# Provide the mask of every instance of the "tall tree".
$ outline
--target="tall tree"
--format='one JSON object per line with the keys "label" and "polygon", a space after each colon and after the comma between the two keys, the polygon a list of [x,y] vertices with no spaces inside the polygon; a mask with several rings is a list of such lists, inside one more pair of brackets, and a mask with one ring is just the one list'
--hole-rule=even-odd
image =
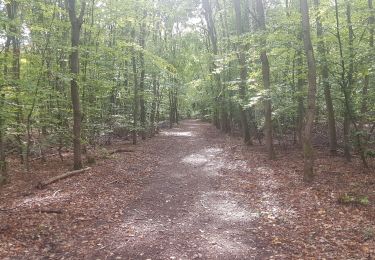
{"label": "tall tree", "polygon": [[145,43],[146,31],[145,33],[146,28],[146,24],[145,20],[147,17],[147,13],[148,12],[144,11],[143,21],[140,24],[140,34],[139,43],[142,48],[141,52],[140,53],[140,79],[139,88],[140,96],[139,94],[140,110],[140,121],[142,130],[141,131],[141,136],[142,140],[146,140],[146,130],[147,126],[146,125],[146,116],[145,95],[145,80],[146,72],[144,54],[145,47]]}
{"label": "tall tree", "polygon": [[307,0],[300,0],[301,15],[302,33],[307,64],[308,70],[308,88],[307,107],[305,125],[303,139],[304,163],[304,180],[307,182],[312,182],[314,175],[314,151],[312,143],[312,130],[314,122],[315,117],[316,103],[316,98],[317,86],[316,79],[317,75],[316,70],[316,65],[315,61],[314,52],[311,39],[310,31],[310,27],[309,8]]}
{"label": "tall tree", "polygon": [[[368,67],[365,75],[364,84],[362,90],[361,114],[360,128],[363,130],[364,125],[367,120],[368,106],[368,93],[370,82],[370,77],[371,71]],[[368,19],[369,29],[369,49],[370,51],[369,64],[371,67],[371,61],[374,57],[373,52],[374,54],[374,34],[375,28],[374,30],[375,19],[373,5],[373,0],[368,0],[368,9],[370,10],[370,14]]]}
{"label": "tall tree", "polygon": [[81,28],[83,23],[83,17],[85,12],[86,2],[84,1],[81,2],[81,9],[78,17],[76,11],[76,0],[65,0],[65,4],[69,14],[69,18],[71,25],[71,44],[72,50],[70,56],[70,71],[72,75],[71,84],[71,96],[73,111],[73,135],[74,157],[74,169],[82,169],[82,161],[81,154],[82,156],[81,145],[81,120],[82,120],[80,104],[80,95],[78,82],[79,68],[79,45]]}
{"label": "tall tree", "polygon": [[320,68],[321,76],[323,84],[325,100],[327,112],[328,130],[329,142],[330,150],[331,154],[336,154],[337,150],[336,124],[335,115],[331,92],[331,85],[329,79],[329,68],[327,58],[327,53],[325,45],[323,30],[323,25],[321,19],[321,15],[319,11],[320,4],[320,0],[314,0],[315,7],[318,9],[316,17],[316,22],[318,42],[318,47],[317,49],[320,56],[321,63]]}
{"label": "tall tree", "polygon": [[[133,128],[132,135],[133,145],[137,145],[137,140],[139,116],[139,107],[140,101],[139,92],[138,73],[136,56],[136,52],[134,46],[132,49],[132,62],[133,82]],[[135,29],[133,29],[132,32],[132,37],[135,41]]]}
{"label": "tall tree", "polygon": [[21,66],[20,59],[21,51],[20,32],[21,28],[20,22],[18,22],[19,16],[18,18],[19,7],[20,3],[16,0],[12,0],[6,3],[7,17],[9,21],[9,27],[7,37],[7,42],[5,43],[5,47],[6,59],[8,56],[10,44],[12,48],[12,68],[9,72],[6,66],[7,71],[4,75],[9,76],[10,84],[15,90],[15,97],[14,101],[17,106],[16,117],[17,128],[15,137],[18,144],[18,152],[20,159],[22,165],[24,161],[23,143],[22,139],[23,111],[23,107],[20,100],[20,94],[21,90],[20,81],[20,72]]}
{"label": "tall tree", "polygon": [[222,88],[222,84],[220,74],[215,71],[217,67],[215,60],[219,54],[218,41],[217,32],[213,16],[212,6],[210,0],[202,0],[202,6],[204,10],[204,15],[207,27],[208,32],[209,42],[211,43],[211,47],[213,56],[211,66],[211,74],[213,74],[215,84],[213,88],[215,97],[214,98],[215,102],[214,103],[214,122],[217,128],[220,128],[220,110],[219,106],[221,105],[217,101],[221,98],[220,93]]}
{"label": "tall tree", "polygon": [[[272,103],[270,93],[271,95],[270,72],[270,66],[266,50],[264,49],[266,45],[265,35],[262,35],[262,44],[263,48],[261,51],[260,58],[262,65],[262,71],[263,85],[266,92],[266,95],[264,103],[265,109],[265,132],[266,146],[268,154],[269,159],[274,159],[275,155],[273,145],[273,138],[272,134],[273,130],[272,121]],[[266,24],[263,0],[256,0],[256,6],[258,21],[258,25],[260,30],[265,34],[266,28]]]}
{"label": "tall tree", "polygon": [[240,77],[239,90],[240,102],[239,107],[241,120],[241,124],[243,133],[244,141],[247,145],[252,143],[248,121],[245,108],[244,103],[246,99],[246,92],[247,70],[247,66],[245,53],[244,46],[240,38],[244,34],[244,30],[242,21],[241,4],[241,0],[233,0],[235,12],[236,28],[239,43],[237,45],[237,56],[239,64],[240,70]]}

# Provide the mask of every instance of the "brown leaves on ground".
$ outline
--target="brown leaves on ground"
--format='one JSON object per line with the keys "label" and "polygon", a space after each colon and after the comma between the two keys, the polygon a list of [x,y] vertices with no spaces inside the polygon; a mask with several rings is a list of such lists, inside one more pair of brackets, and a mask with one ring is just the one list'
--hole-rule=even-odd
{"label": "brown leaves on ground", "polygon": [[[23,173],[14,162],[10,166],[12,179],[10,184],[6,185],[1,191],[0,232],[0,258],[12,257],[32,259],[49,258],[82,258],[87,254],[87,250],[101,250],[101,241],[103,236],[111,227],[122,222],[123,209],[125,205],[134,199],[143,184],[143,180],[151,171],[150,165],[157,165],[157,156],[142,157],[142,149],[131,153],[117,153],[105,159],[99,153],[98,163],[86,172],[50,185],[41,191],[35,188],[38,182],[71,170],[71,159],[68,154],[63,163],[57,158],[50,159],[46,164],[37,161],[33,162],[31,173]],[[128,144],[122,144],[121,147],[128,147]],[[108,150],[114,149],[111,146]]]}
{"label": "brown leaves on ground", "polygon": [[[302,179],[303,159],[300,151],[292,147],[286,150],[279,147],[277,160],[271,161],[267,160],[266,153],[263,147],[238,147],[235,154],[239,153],[244,157],[251,169],[258,169],[247,175],[241,174],[231,174],[237,178],[227,185],[234,190],[241,190],[261,199],[257,201],[251,201],[254,208],[263,208],[265,217],[261,218],[259,224],[266,246],[264,250],[272,252],[275,259],[285,258],[314,259],[375,259],[375,192],[374,169],[364,170],[358,158],[347,164],[342,157],[334,157],[320,150],[317,153],[315,182],[310,186],[304,184]],[[343,196],[356,201],[352,203],[348,201],[342,203]]]}
{"label": "brown leaves on ground", "polygon": [[[263,146],[245,147],[237,140],[217,133],[211,128],[205,139],[220,138],[220,144],[235,167],[228,167],[221,170],[219,189],[246,194],[247,202],[246,207],[252,209],[257,218],[248,229],[248,236],[257,237],[257,250],[274,259],[373,259],[375,255],[375,183],[373,174],[365,173],[358,159],[347,165],[341,157],[333,157],[321,151],[317,153],[315,182],[310,186],[306,186],[302,180],[303,161],[300,151],[294,148],[277,150],[278,158],[273,161],[268,161]],[[101,256],[101,251],[112,246],[103,238],[111,237],[110,231],[124,222],[125,208],[131,203],[136,203],[136,199],[149,183],[149,175],[158,173],[157,167],[160,160],[158,153],[161,149],[182,149],[175,146],[173,142],[156,142],[148,141],[140,144],[133,152],[102,156],[97,161],[90,171],[47,186],[44,190],[35,190],[35,185],[40,181],[68,171],[72,168],[69,156],[62,162],[52,156],[46,164],[36,161],[32,162],[32,171],[25,175],[15,161],[10,164],[12,182],[1,189],[0,196],[0,258],[55,259],[69,258],[82,259],[88,254]],[[339,203],[343,196],[368,201],[365,203]],[[107,150],[129,148],[129,144],[119,143]],[[129,238],[134,236],[134,230],[129,230],[127,234]]]}

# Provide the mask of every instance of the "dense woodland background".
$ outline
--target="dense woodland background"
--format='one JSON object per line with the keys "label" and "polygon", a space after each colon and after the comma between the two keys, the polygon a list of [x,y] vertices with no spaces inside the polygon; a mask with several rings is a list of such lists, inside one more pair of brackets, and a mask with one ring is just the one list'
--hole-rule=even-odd
{"label": "dense woodland background", "polygon": [[374,155],[375,103],[374,84],[375,80],[374,17],[373,0],[316,0],[312,1],[264,0],[80,0],[9,0],[0,2],[0,174],[1,182],[6,182],[12,170],[7,167],[7,161],[16,159],[29,171],[29,162],[35,159],[48,160],[48,156],[58,154],[63,160],[63,152],[74,151],[74,169],[83,168],[82,155],[116,138],[131,138],[133,143],[153,136],[160,126],[171,126],[184,118],[200,118],[211,121],[224,132],[241,136],[249,146],[254,142],[265,143],[269,159],[275,158],[274,145],[289,147],[293,145],[303,147],[306,182],[313,179],[314,148],[329,149],[332,155],[344,156],[348,162],[354,156],[360,158],[364,169],[372,167]]}

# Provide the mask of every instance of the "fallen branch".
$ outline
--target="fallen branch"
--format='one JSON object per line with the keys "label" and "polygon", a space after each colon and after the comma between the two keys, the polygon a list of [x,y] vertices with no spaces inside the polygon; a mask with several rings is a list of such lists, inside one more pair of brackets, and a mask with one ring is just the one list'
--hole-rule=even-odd
{"label": "fallen branch", "polygon": [[38,213],[55,214],[61,214],[64,212],[60,209],[39,209],[37,210],[34,211]]}
{"label": "fallen branch", "polygon": [[118,149],[117,149],[109,152],[110,155],[118,153],[124,153],[131,152],[135,152],[135,150],[128,149],[122,148]]}
{"label": "fallen branch", "polygon": [[51,154],[37,157],[30,160],[31,162],[43,159],[44,157],[45,159],[48,158],[53,157],[59,155],[58,153],[54,153],[56,154]]}
{"label": "fallen branch", "polygon": [[65,173],[54,177],[46,181],[39,182],[37,186],[35,186],[39,189],[42,189],[48,185],[56,182],[63,179],[76,175],[80,173],[82,173],[91,169],[92,168],[88,167],[80,170],[77,170]]}
{"label": "fallen branch", "polygon": [[16,149],[18,148],[14,148],[6,152],[6,155],[9,155],[18,150]]}

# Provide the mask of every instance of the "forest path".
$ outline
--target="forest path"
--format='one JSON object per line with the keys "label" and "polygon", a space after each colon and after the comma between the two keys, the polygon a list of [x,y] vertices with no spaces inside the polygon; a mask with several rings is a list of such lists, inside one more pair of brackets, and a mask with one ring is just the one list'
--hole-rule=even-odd
{"label": "forest path", "polygon": [[[97,151],[98,162],[87,172],[52,184],[41,190],[35,188],[36,183],[72,168],[69,159],[62,162],[57,158],[46,164],[35,162],[33,166],[37,174],[26,175],[22,173],[0,192],[0,259],[133,259],[225,259],[375,259],[374,227],[375,199],[373,175],[361,175],[355,163],[350,167],[341,158],[319,157],[317,182],[308,187],[304,186],[301,174],[303,161],[299,150],[278,153],[278,160],[268,161],[263,145],[244,146],[241,140],[225,135],[211,125],[200,121],[188,120],[181,123],[178,127],[163,131],[155,137],[134,147],[127,141],[119,142]],[[342,204],[337,201],[344,194],[350,194],[354,186],[359,194],[368,194],[369,205],[364,206]],[[108,155],[108,149],[129,148],[134,152]],[[47,210],[60,210],[56,214]]]}
{"label": "forest path", "polygon": [[224,143],[224,136],[210,125],[199,121],[189,120],[181,123],[179,127],[164,131],[157,137],[149,142],[153,142],[151,154],[156,153],[161,159],[157,165],[152,166],[154,172],[148,178],[141,195],[124,209],[123,224],[111,231],[108,240],[110,247],[105,250],[109,252],[108,259],[246,259],[260,257],[256,239],[253,235],[249,234],[249,230],[253,230],[258,213],[246,207],[247,194],[220,187],[221,183],[228,181],[230,177],[222,174],[223,170],[248,172],[246,163],[238,159],[229,158],[232,149]]}

